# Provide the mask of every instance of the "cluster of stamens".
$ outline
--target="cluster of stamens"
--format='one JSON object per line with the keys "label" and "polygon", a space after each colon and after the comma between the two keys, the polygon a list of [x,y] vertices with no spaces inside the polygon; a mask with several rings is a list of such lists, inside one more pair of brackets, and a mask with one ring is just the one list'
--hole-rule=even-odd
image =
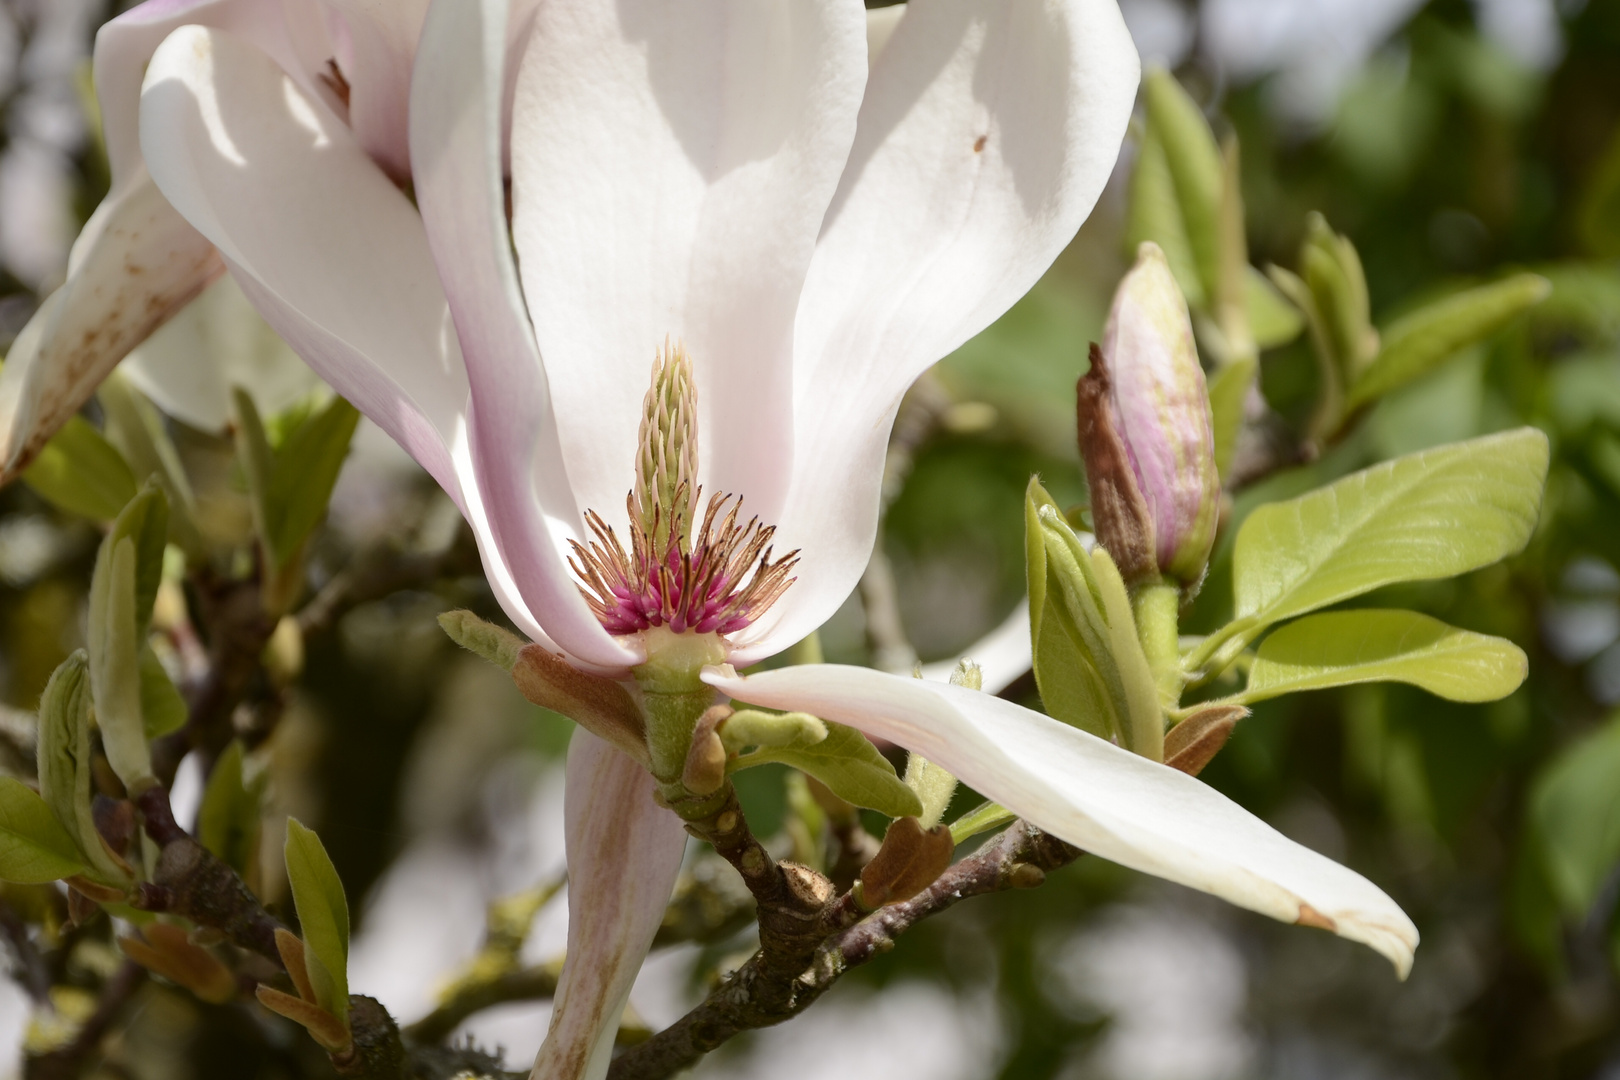
{"label": "cluster of stamens", "polygon": [[776,527],[762,525],[756,516],[742,522],[742,499],[727,495],[712,496],[694,533],[694,511],[702,498],[702,489],[693,485],[697,469],[696,402],[690,362],[682,350],[666,346],[655,363],[641,423],[635,485],[627,499],[630,539],[629,550],[594,510],[585,518],[594,538],[587,546],[574,541],[571,566],[582,582],[581,593],[607,632],[621,636],[663,626],[674,632],[731,634],[751,624],[790,587],[797,550],[773,561],[770,543]]}

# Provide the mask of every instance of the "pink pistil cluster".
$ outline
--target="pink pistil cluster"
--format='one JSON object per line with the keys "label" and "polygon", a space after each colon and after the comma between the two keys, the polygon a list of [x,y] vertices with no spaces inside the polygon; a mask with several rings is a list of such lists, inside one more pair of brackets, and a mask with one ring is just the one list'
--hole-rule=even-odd
{"label": "pink pistil cluster", "polygon": [[610,634],[625,635],[661,626],[676,632],[731,634],[751,624],[785,592],[795,579],[787,576],[797,561],[797,550],[773,562],[769,545],[776,527],[761,525],[757,517],[740,524],[741,500],[728,495],[711,497],[697,536],[687,539],[686,524],[677,517],[667,531],[661,530],[656,512],[649,528],[641,526],[633,494],[630,501],[631,550],[627,552],[613,531],[593,510],[585,515],[595,538],[588,547],[572,541],[574,556],[569,562],[583,583],[580,589],[598,619]]}

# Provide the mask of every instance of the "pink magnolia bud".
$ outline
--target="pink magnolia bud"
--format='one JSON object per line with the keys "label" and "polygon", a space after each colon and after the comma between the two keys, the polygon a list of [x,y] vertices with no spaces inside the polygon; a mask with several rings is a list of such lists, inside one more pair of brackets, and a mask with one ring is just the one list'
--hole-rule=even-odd
{"label": "pink magnolia bud", "polygon": [[[1096,388],[1106,390],[1107,416],[1082,416],[1082,430],[1111,426],[1123,449],[1139,499],[1124,500],[1146,511],[1147,521],[1129,530],[1149,544],[1158,572],[1190,588],[1201,580],[1215,538],[1221,486],[1214,459],[1213,424],[1205,378],[1200,366],[1187,307],[1162,251],[1151,241],[1140,246],[1138,260],[1117,290],[1100,351],[1105,363]],[[1098,536],[1106,545],[1108,528],[1098,519]],[[1130,487],[1123,475],[1111,478],[1115,487]],[[1089,474],[1095,469],[1083,434]],[[1086,412],[1086,393],[1082,390],[1082,413]]]}

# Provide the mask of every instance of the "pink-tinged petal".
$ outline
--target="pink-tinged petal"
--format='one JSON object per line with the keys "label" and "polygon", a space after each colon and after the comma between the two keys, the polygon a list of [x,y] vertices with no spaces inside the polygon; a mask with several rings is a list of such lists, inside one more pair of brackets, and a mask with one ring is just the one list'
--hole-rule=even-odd
{"label": "pink-tinged petal", "polygon": [[504,567],[475,483],[467,436],[468,386],[454,327],[418,212],[321,103],[310,98],[260,51],[228,33],[189,26],[174,33],[155,53],[142,94],[142,144],[164,194],[221,252],[247,298],[273,328],[318,374],[402,445],[457,501],[475,531],[490,581],[509,616],[536,641],[547,641]]}
{"label": "pink-tinged petal", "polygon": [[638,970],[662,921],[681,863],[686,834],[677,815],[653,802],[653,778],[644,768],[583,728],[574,732],[569,749],[565,800],[569,918],[566,957],[548,1033],[531,1073],[531,1080],[598,1080],[606,1075],[620,1019]]}
{"label": "pink-tinged petal", "polygon": [[403,445],[448,491],[458,490],[447,452],[463,419],[468,385],[445,301],[417,211],[355,143],[352,133],[262,53],[235,35],[191,25],[173,33],[155,53],[142,92],[142,147],[164,196],[221,251],[249,299],[316,372]]}
{"label": "pink-tinged petal", "polygon": [[347,31],[345,55],[339,58],[340,68],[350,87],[348,118],[359,144],[396,180],[402,181],[410,177],[409,121],[408,116],[413,59],[430,0],[326,0]]}
{"label": "pink-tinged petal", "polygon": [[211,244],[175,213],[138,163],[135,174],[101,204],[75,247],[68,279],[37,312],[17,338],[0,373],[0,484],[16,476],[52,436],[84,403],[123,356],[206,287],[224,269]]}
{"label": "pink-tinged petal", "polygon": [[775,627],[762,623],[756,636],[779,642],[795,641],[828,617],[851,591],[866,563],[875,533],[883,448],[900,396],[917,375],[997,318],[1036,282],[1088,216],[1115,163],[1139,81],[1138,58],[1114,0],[933,0],[909,9],[874,66],[850,162],[817,246],[798,317],[795,370],[795,470],[788,518],[780,522],[779,543],[805,548],[797,581]]}
{"label": "pink-tinged petal", "polygon": [[115,192],[140,169],[141,158],[138,119],[141,85],[148,62],[161,42],[182,25],[194,24],[227,30],[249,39],[308,88],[332,48],[326,40],[316,0],[149,0],[103,24],[97,35],[94,60],[94,76]]}
{"label": "pink-tinged petal", "polygon": [[575,657],[595,665],[621,669],[642,659],[604,631],[586,604],[561,554],[567,539],[583,533],[561,453],[549,386],[520,290],[506,226],[499,124],[508,15],[504,0],[441,0],[433,6],[422,36],[412,107],[412,163],[419,206],[456,324],[471,391],[470,441],[477,482],[500,552],[526,602],[554,640]]}
{"label": "pink-tinged petal", "polygon": [[[1032,644],[1030,631],[1028,601],[1026,597],[1001,624],[963,651],[960,657],[972,661],[980,668],[982,693],[998,694],[1032,669]],[[923,678],[947,682],[959,663],[954,659],[922,665]]]}
{"label": "pink-tinged petal", "polygon": [[120,369],[130,381],[168,414],[204,431],[223,431],[232,418],[231,389],[238,386],[246,389],[264,414],[278,413],[320,386],[320,380],[285,342],[268,326],[229,274],[222,276],[126,357]]}
{"label": "pink-tinged petal", "polygon": [[1389,958],[1404,978],[1419,937],[1411,921],[1387,895],[1360,875],[1290,840],[1204,783],[1057,721],[984,693],[855,667],[816,665],[785,668],[741,679],[726,669],[708,669],[704,679],[735,699],[766,707],[807,711],[906,747],[949,770],[967,784],[1043,829],[1100,857],[1209,893],[1279,920],[1321,926],[1368,945]]}
{"label": "pink-tinged petal", "polygon": [[701,437],[700,479],[708,491],[741,494],[768,521],[782,510],[792,451],[791,374],[794,313],[817,234],[849,150],[865,77],[865,10],[859,0],[583,0],[540,5],[519,77],[513,120],[513,229],[525,295],[551,379],[565,460],[580,504],[619,524],[631,482],[640,409],[656,352],[669,339],[683,343],[695,366]]}

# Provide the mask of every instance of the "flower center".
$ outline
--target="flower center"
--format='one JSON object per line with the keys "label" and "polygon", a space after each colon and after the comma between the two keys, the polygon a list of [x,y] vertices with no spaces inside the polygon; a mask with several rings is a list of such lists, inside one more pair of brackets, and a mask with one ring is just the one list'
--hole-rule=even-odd
{"label": "flower center", "polygon": [[697,468],[696,393],[689,359],[680,347],[666,345],[655,361],[640,428],[635,485],[627,497],[630,543],[628,550],[595,510],[585,515],[594,538],[587,546],[574,541],[570,564],[582,583],[579,588],[596,616],[610,634],[627,635],[662,626],[675,633],[731,635],[751,624],[779,598],[796,579],[788,576],[798,560],[796,550],[773,561],[770,543],[776,527],[762,525],[757,517],[742,520],[742,499],[725,493],[711,496],[695,531],[695,509],[702,501],[702,489],[694,484]]}

